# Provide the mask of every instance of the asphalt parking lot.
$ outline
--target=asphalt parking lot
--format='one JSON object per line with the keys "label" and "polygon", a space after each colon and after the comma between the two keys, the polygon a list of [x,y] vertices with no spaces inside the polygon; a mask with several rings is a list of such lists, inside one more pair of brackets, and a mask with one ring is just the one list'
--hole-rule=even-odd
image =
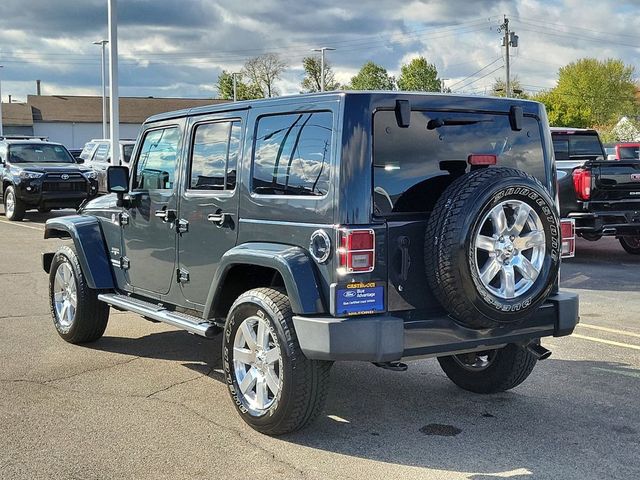
{"label": "asphalt parking lot", "polygon": [[550,359],[540,363],[528,381],[510,392],[484,397],[459,390],[444,376],[434,359],[411,363],[407,372],[388,372],[368,364],[338,363],[333,367],[330,395],[323,416],[308,430],[278,438],[265,437],[248,428],[235,413],[220,372],[219,340],[205,340],[125,313],[113,312],[104,338],[86,347],[67,344],[56,335],[48,310],[47,277],[40,267],[40,251],[55,249],[56,241],[42,240],[43,222],[52,215],[28,214],[28,220],[14,225],[0,215],[0,478],[5,479],[145,479],[237,478],[384,479],[631,479],[640,477],[640,258],[626,254],[613,238],[594,243],[579,241],[577,257],[563,264],[562,285],[581,294],[581,324],[572,337],[546,340],[543,344],[554,352]]}

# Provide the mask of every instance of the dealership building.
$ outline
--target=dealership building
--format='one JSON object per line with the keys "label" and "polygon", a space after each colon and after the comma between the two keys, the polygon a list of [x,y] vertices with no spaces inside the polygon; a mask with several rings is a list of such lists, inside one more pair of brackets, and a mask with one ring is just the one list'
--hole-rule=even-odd
{"label": "dealership building", "polygon": [[[62,143],[70,149],[81,149],[89,139],[102,137],[102,97],[98,96],[29,95],[26,102],[2,103],[3,134],[8,135],[29,135],[46,137],[51,141]],[[120,118],[120,138],[136,138],[141,125],[148,116],[170,111],[225,102],[227,100],[210,99],[162,98],[148,97],[121,97],[119,102]]]}

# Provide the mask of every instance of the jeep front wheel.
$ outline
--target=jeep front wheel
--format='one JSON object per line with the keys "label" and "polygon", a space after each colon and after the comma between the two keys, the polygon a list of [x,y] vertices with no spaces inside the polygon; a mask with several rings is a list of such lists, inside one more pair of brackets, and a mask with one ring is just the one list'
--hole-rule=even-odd
{"label": "jeep front wheel", "polygon": [[9,185],[4,192],[4,205],[5,215],[8,220],[15,221],[21,221],[24,217],[26,208],[24,204],[17,196],[15,191],[15,187]]}
{"label": "jeep front wheel", "polygon": [[554,202],[539,181],[524,172],[510,168],[489,168],[469,173],[454,181],[440,197],[428,222],[425,243],[426,275],[436,297],[453,318],[467,328],[485,328],[521,321],[533,313],[547,297],[556,279],[560,261],[560,230]]}
{"label": "jeep front wheel", "polygon": [[531,373],[537,362],[536,357],[524,348],[513,344],[509,344],[503,348],[437,358],[441,367],[449,379],[462,389],[477,393],[487,394],[505,391],[515,387],[523,382]]}
{"label": "jeep front wheel", "polygon": [[223,341],[223,365],[230,393],[237,410],[245,422],[257,431],[270,435],[277,435],[291,432],[304,427],[316,418],[321,412],[327,395],[329,374],[331,362],[310,360],[305,357],[299,346],[293,325],[290,303],[285,293],[274,288],[259,288],[243,293],[234,303],[227,317]]}
{"label": "jeep front wheel", "polygon": [[62,245],[54,255],[50,268],[49,288],[50,306],[55,328],[60,336],[66,341],[73,344],[95,341],[103,335],[107,325],[109,313],[109,306],[97,299],[98,292],[87,285],[76,254],[72,248]]}

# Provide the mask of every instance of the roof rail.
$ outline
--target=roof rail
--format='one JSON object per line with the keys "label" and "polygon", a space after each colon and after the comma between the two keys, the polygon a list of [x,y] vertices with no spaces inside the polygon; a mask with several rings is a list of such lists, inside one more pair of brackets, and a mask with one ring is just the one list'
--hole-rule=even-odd
{"label": "roof rail", "polygon": [[2,135],[1,137],[0,135],[0,140],[35,140],[48,141],[50,137],[44,136],[39,136],[17,135]]}

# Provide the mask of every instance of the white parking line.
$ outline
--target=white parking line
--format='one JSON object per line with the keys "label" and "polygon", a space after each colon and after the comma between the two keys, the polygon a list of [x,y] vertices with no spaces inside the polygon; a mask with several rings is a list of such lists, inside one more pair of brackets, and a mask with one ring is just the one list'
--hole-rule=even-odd
{"label": "white parking line", "polygon": [[616,329],[589,324],[581,323],[577,326],[611,333],[613,333],[633,337],[640,338],[640,334],[635,333]]}
{"label": "white parking line", "polygon": [[27,225],[22,223],[12,222],[4,220],[0,220],[0,223],[2,223],[14,226],[40,231],[44,231],[44,228],[38,227],[31,225]]}
{"label": "white parking line", "polygon": [[573,333],[570,337],[601,343],[630,349],[639,350],[640,352],[640,346],[634,345],[597,338],[582,335]]}

